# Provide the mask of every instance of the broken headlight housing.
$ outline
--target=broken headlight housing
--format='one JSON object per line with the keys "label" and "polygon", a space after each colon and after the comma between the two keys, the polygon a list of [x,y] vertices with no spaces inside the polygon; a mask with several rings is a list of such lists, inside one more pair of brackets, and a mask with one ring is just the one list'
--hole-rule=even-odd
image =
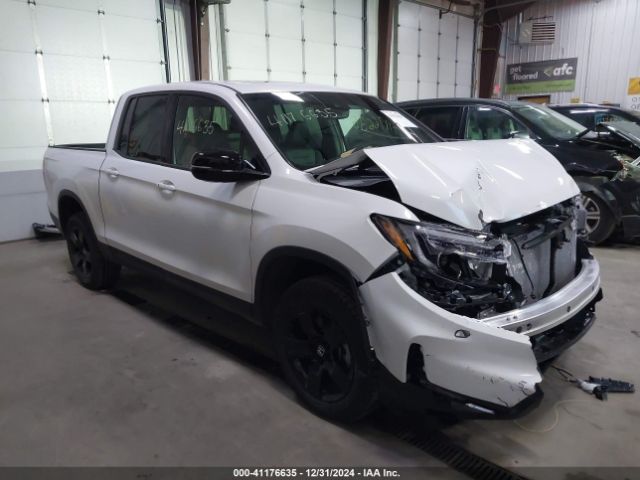
{"label": "broken headlight housing", "polygon": [[519,300],[518,290],[519,286],[507,276],[507,265],[511,252],[511,242],[504,236],[499,236],[486,232],[468,230],[450,224],[426,222],[411,222],[395,218],[375,214],[371,217],[373,222],[387,240],[398,249],[404,265],[397,271],[405,282],[424,297],[436,304],[451,311],[472,316],[476,315],[478,310],[489,308],[501,309],[502,304],[505,310],[511,308]]}

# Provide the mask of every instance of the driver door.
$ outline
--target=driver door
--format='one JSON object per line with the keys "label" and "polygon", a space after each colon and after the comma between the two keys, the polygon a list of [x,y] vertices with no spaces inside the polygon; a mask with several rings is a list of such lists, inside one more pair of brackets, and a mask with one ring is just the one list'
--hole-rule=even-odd
{"label": "driver door", "polygon": [[[210,95],[182,94],[172,97],[172,109],[164,163],[148,165],[156,170],[153,188],[145,189],[143,202],[138,201],[141,193],[138,185],[130,182],[118,189],[112,185],[111,196],[116,197],[121,209],[119,222],[128,224],[122,227],[136,232],[136,241],[130,245],[121,245],[136,254],[169,271],[227,294],[246,300],[251,299],[250,256],[250,232],[253,202],[260,182],[210,182],[197,179],[189,172],[193,154],[200,152],[232,151],[240,154],[249,168],[263,169],[264,165],[251,139],[230,108],[222,101]],[[152,248],[145,249],[145,244]]]}

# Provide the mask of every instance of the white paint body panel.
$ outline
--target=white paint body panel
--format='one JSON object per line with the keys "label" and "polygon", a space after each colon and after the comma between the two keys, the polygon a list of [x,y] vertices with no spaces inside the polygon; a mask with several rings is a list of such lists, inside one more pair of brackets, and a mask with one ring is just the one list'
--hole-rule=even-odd
{"label": "white paint body panel", "polygon": [[[541,380],[528,337],[491,324],[491,319],[480,321],[450,313],[423,299],[393,272],[368,281],[370,275],[397,252],[369,219],[375,213],[417,222],[415,214],[402,203],[355,190],[320,183],[310,174],[290,167],[236,94],[242,92],[305,90],[344,91],[298,84],[226,83],[195,82],[138,89],[123,97],[117,106],[105,152],[50,148],[45,155],[45,176],[50,212],[58,216],[57,196],[64,189],[75,193],[84,205],[98,237],[102,241],[177,274],[249,302],[254,302],[255,280],[262,259],[278,247],[299,247],[320,253],[343,265],[358,283],[365,313],[371,323],[367,330],[378,359],[399,381],[405,381],[407,352],[411,343],[418,343],[426,354],[425,370],[429,381],[444,388],[502,405],[513,406],[532,393]],[[555,159],[531,141],[515,140],[388,146],[366,150],[367,155],[390,176],[404,203],[466,228],[481,229],[480,209],[484,222],[503,222],[524,216],[577,195],[579,190]],[[198,181],[187,171],[123,158],[113,150],[119,116],[129,94],[176,90],[211,93],[226,101],[249,132],[271,168],[270,177],[255,183],[222,184]],[[584,284],[573,280],[567,302],[584,303],[597,292],[598,271],[591,269]],[[544,311],[535,310],[549,325],[558,323],[553,310],[563,305],[562,296]],[[171,181],[177,190],[168,196],[157,190],[157,182]],[[462,327],[472,333],[468,339],[457,339],[453,333]],[[107,175],[108,168],[117,168],[120,174],[115,180]]]}

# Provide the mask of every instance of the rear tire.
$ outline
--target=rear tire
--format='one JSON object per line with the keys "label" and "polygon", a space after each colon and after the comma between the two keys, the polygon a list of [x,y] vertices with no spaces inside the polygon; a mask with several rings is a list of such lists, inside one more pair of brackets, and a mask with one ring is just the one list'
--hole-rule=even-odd
{"label": "rear tire", "polygon": [[609,207],[597,194],[590,192],[582,192],[582,199],[587,215],[587,226],[588,238],[596,245],[600,244],[607,240],[612,234],[616,226],[613,213]]}
{"label": "rear tire", "polygon": [[70,260],[75,274],[81,284],[88,289],[95,290],[108,289],[116,283],[120,272],[120,265],[108,260],[100,250],[99,245],[87,215],[81,211],[72,215],[66,223],[64,230]]}
{"label": "rear tire", "polygon": [[339,421],[352,422],[364,417],[374,409],[378,397],[372,362],[369,358],[368,345],[362,334],[360,305],[346,292],[346,288],[329,277],[315,276],[298,281],[285,291],[276,309],[273,326],[273,339],[280,363],[288,381],[299,397],[309,408],[320,416]]}

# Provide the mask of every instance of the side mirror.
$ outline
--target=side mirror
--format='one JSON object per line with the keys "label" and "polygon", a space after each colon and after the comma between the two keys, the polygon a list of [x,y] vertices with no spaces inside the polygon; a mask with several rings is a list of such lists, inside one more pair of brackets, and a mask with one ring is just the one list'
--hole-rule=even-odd
{"label": "side mirror", "polygon": [[251,181],[259,180],[270,176],[266,173],[245,167],[245,163],[237,152],[227,151],[216,151],[214,152],[199,152],[193,155],[191,166],[192,175],[196,178],[204,181],[217,182],[228,182]]}

